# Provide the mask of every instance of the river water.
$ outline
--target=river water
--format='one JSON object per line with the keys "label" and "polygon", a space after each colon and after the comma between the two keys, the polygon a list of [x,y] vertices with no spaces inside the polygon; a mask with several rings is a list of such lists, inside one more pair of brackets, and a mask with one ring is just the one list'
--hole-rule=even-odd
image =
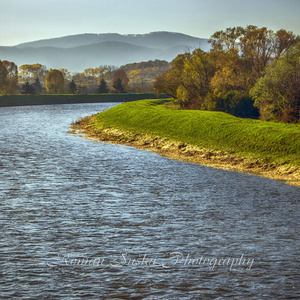
{"label": "river water", "polygon": [[107,109],[117,104],[108,103],[0,108],[0,226],[1,230],[0,253],[0,299],[240,299],[295,299],[299,296],[299,209],[300,189],[273,180],[170,160],[154,153],[120,145],[94,142],[67,133],[70,123],[81,117]]}

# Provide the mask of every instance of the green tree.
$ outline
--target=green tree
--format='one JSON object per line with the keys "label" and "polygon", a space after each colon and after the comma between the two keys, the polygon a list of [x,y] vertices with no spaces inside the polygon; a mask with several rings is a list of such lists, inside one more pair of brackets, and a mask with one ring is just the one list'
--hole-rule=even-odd
{"label": "green tree", "polygon": [[286,122],[300,122],[300,41],[297,44],[281,55],[279,59],[268,66],[266,70],[265,75],[256,82],[255,86],[251,89],[250,94],[255,100],[255,105],[259,108],[260,112],[261,118],[265,120],[276,120]]}
{"label": "green tree", "polygon": [[106,79],[101,79],[100,85],[99,85],[97,89],[97,93],[108,93],[109,91],[109,89],[105,80]]}
{"label": "green tree", "polygon": [[40,79],[37,77],[32,85],[36,94],[41,94],[43,90],[43,88],[40,82]]}
{"label": "green tree", "polygon": [[68,93],[73,94],[77,94],[78,91],[77,86],[74,80],[75,79],[72,79],[68,86]]}
{"label": "green tree", "polygon": [[35,94],[35,89],[32,83],[31,85],[27,80],[25,83],[25,84],[22,85],[22,94],[30,95]]}
{"label": "green tree", "polygon": [[254,105],[254,100],[249,96],[237,91],[230,91],[232,92],[222,93],[218,95],[218,96],[214,98],[215,108],[214,110],[218,111],[222,111],[233,115],[238,117],[245,118],[251,118],[258,119],[259,115],[259,111]]}
{"label": "green tree", "polygon": [[120,93],[124,93],[126,92],[122,83],[122,79],[121,78],[117,78],[113,81],[112,86],[115,92]]}
{"label": "green tree", "polygon": [[64,77],[62,72],[58,70],[54,69],[50,69],[46,77],[46,85],[47,93],[52,94],[62,94],[64,91]]}

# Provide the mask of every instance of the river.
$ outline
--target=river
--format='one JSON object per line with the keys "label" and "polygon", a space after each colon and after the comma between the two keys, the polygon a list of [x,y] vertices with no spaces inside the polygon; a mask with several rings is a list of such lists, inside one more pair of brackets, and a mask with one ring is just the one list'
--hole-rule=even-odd
{"label": "river", "polygon": [[299,296],[299,209],[300,189],[277,181],[168,159],[151,152],[114,144],[94,142],[67,133],[70,123],[81,117],[108,109],[115,103],[14,107],[0,108],[0,226],[1,230],[0,251],[0,299],[241,299],[295,299]]}

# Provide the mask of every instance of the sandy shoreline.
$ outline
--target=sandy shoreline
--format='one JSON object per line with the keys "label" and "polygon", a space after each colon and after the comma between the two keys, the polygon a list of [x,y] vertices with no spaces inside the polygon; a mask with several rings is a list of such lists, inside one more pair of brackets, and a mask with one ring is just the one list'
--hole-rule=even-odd
{"label": "sandy shoreline", "polygon": [[125,145],[134,147],[140,149],[152,151],[160,155],[173,159],[207,166],[222,169],[259,176],[272,179],[283,181],[290,185],[300,186],[300,169],[296,167],[288,165],[281,165],[274,163],[266,162],[237,156],[226,152],[204,149],[183,143],[171,141],[165,138],[151,136],[143,134],[135,134],[131,132],[121,130],[114,128],[104,128],[100,131],[96,132],[92,126],[87,123],[91,116],[82,119],[72,125],[69,133],[75,134],[94,141],[99,141]]}

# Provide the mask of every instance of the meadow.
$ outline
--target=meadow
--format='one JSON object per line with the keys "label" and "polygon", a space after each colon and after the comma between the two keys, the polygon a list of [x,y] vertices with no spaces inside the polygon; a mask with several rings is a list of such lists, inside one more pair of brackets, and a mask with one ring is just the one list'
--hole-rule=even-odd
{"label": "meadow", "polygon": [[95,131],[111,127],[116,128],[138,134],[146,134],[196,146],[201,148],[210,149],[217,151],[223,151],[243,157],[254,158],[270,163],[288,164],[299,167],[300,163],[300,126],[297,124],[291,124],[275,122],[269,122],[251,119],[238,118],[223,112],[192,110],[181,110],[172,104],[171,99],[152,99],[120,104],[91,118],[89,124],[93,127]]}

